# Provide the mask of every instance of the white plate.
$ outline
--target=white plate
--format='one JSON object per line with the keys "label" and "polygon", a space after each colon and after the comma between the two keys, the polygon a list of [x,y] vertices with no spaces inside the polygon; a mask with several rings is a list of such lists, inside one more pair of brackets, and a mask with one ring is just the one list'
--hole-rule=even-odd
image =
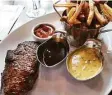
{"label": "white plate", "polygon": [[[111,62],[112,60],[106,55],[105,59],[106,58],[103,72],[99,75],[93,79],[89,80],[90,81],[81,82],[76,80],[70,76],[70,75],[67,71],[65,63],[63,63],[54,68],[51,68],[49,69],[42,66],[40,66],[40,72],[38,81],[37,81],[35,86],[33,90],[31,91],[30,95],[107,95],[107,93],[111,90],[112,86],[112,64]],[[5,62],[4,62],[6,55],[7,50],[11,49],[15,49],[20,42],[33,40],[31,33],[31,30],[33,26],[39,23],[45,23],[45,22],[53,24],[56,28],[57,30],[61,30],[63,29],[61,24],[59,20],[59,18],[56,13],[52,13],[52,14],[47,15],[33,20],[29,22],[17,29],[9,35],[6,39],[1,42],[0,47],[0,74],[3,71]]]}

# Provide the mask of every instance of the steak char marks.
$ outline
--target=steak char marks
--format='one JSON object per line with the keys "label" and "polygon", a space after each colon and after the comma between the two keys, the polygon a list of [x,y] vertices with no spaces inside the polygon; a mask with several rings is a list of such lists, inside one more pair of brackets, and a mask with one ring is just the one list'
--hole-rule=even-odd
{"label": "steak char marks", "polygon": [[15,50],[8,50],[7,53],[5,61],[6,62],[4,72],[3,70],[2,79],[2,87],[4,95],[26,95],[28,91],[30,91],[32,89],[35,82],[38,76],[39,68],[39,62],[37,62],[36,55],[36,49],[39,44],[39,43],[31,41],[25,41],[27,42],[20,43]]}

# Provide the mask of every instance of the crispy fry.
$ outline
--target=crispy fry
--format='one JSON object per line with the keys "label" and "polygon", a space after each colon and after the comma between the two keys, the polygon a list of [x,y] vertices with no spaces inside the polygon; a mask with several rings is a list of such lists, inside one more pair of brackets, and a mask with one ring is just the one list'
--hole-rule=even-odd
{"label": "crispy fry", "polygon": [[90,25],[93,19],[94,15],[94,4],[93,0],[89,0],[89,5],[90,9],[89,14],[87,20],[87,25]]}
{"label": "crispy fry", "polygon": [[[68,14],[72,7],[67,7],[66,11],[67,13]],[[69,3],[71,3],[71,1],[66,2]]]}
{"label": "crispy fry", "polygon": [[72,7],[67,15],[68,19],[69,20],[73,15],[76,9],[75,7]]}
{"label": "crispy fry", "polygon": [[[97,9],[97,7],[97,6],[94,0],[87,0],[89,1],[83,0],[76,0],[77,1],[73,3],[69,2],[65,3],[67,4],[55,4],[55,7],[66,7],[66,16],[63,16],[60,20],[68,23],[72,25],[75,24],[80,24],[80,25],[84,23],[85,24],[86,24],[90,27],[94,27],[98,28],[102,26],[103,26],[109,22],[107,21],[112,21],[112,8],[107,5],[108,4],[102,3],[98,3],[99,6],[98,7]],[[99,8],[100,8],[101,12],[98,9]],[[96,21],[93,21],[94,20]]]}
{"label": "crispy fry", "polygon": [[68,7],[66,10],[67,15],[71,9],[71,7]]}
{"label": "crispy fry", "polygon": [[112,8],[105,3],[104,6],[108,13],[112,16]]}
{"label": "crispy fry", "polygon": [[102,25],[106,24],[107,23],[107,19],[103,17],[105,16],[101,15],[96,6],[94,7],[95,13],[95,15],[97,19],[100,23]]}
{"label": "crispy fry", "polygon": [[84,2],[79,3],[81,4],[76,8],[76,10],[74,14],[70,19],[70,20],[67,21],[70,23],[74,23],[74,20],[75,22],[82,9]]}
{"label": "crispy fry", "polygon": [[77,5],[77,3],[73,3],[69,1],[65,4],[76,5]]}
{"label": "crispy fry", "polygon": [[68,3],[64,4],[54,4],[55,7],[76,7],[77,4],[73,3]]}
{"label": "crispy fry", "polygon": [[103,13],[108,19],[112,21],[112,17],[105,8],[103,4],[100,4],[100,7]]}

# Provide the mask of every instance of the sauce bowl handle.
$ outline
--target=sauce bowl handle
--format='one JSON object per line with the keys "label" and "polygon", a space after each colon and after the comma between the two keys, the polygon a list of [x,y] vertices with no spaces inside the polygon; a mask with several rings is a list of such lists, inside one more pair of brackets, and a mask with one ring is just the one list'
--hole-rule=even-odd
{"label": "sauce bowl handle", "polygon": [[56,12],[59,16],[61,19],[62,17],[62,16],[58,11],[56,8],[55,4],[59,3],[61,1],[59,0],[53,4],[53,7]]}

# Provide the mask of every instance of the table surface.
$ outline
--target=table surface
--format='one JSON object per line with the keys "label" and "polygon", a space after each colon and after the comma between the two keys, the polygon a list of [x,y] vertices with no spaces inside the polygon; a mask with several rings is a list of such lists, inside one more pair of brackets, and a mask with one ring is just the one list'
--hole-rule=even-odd
{"label": "table surface", "polygon": [[[33,19],[34,19],[36,18],[31,18],[26,15],[26,12],[29,7],[31,8],[32,6],[32,0],[0,0],[0,6],[2,4],[15,5],[23,5],[25,7],[18,19],[12,29],[11,32],[17,28],[21,26],[29,21]],[[54,12],[53,6],[52,6],[54,2],[52,1],[54,0],[40,0],[41,4],[40,2],[42,8],[44,8],[46,12],[46,14],[44,15]]]}

